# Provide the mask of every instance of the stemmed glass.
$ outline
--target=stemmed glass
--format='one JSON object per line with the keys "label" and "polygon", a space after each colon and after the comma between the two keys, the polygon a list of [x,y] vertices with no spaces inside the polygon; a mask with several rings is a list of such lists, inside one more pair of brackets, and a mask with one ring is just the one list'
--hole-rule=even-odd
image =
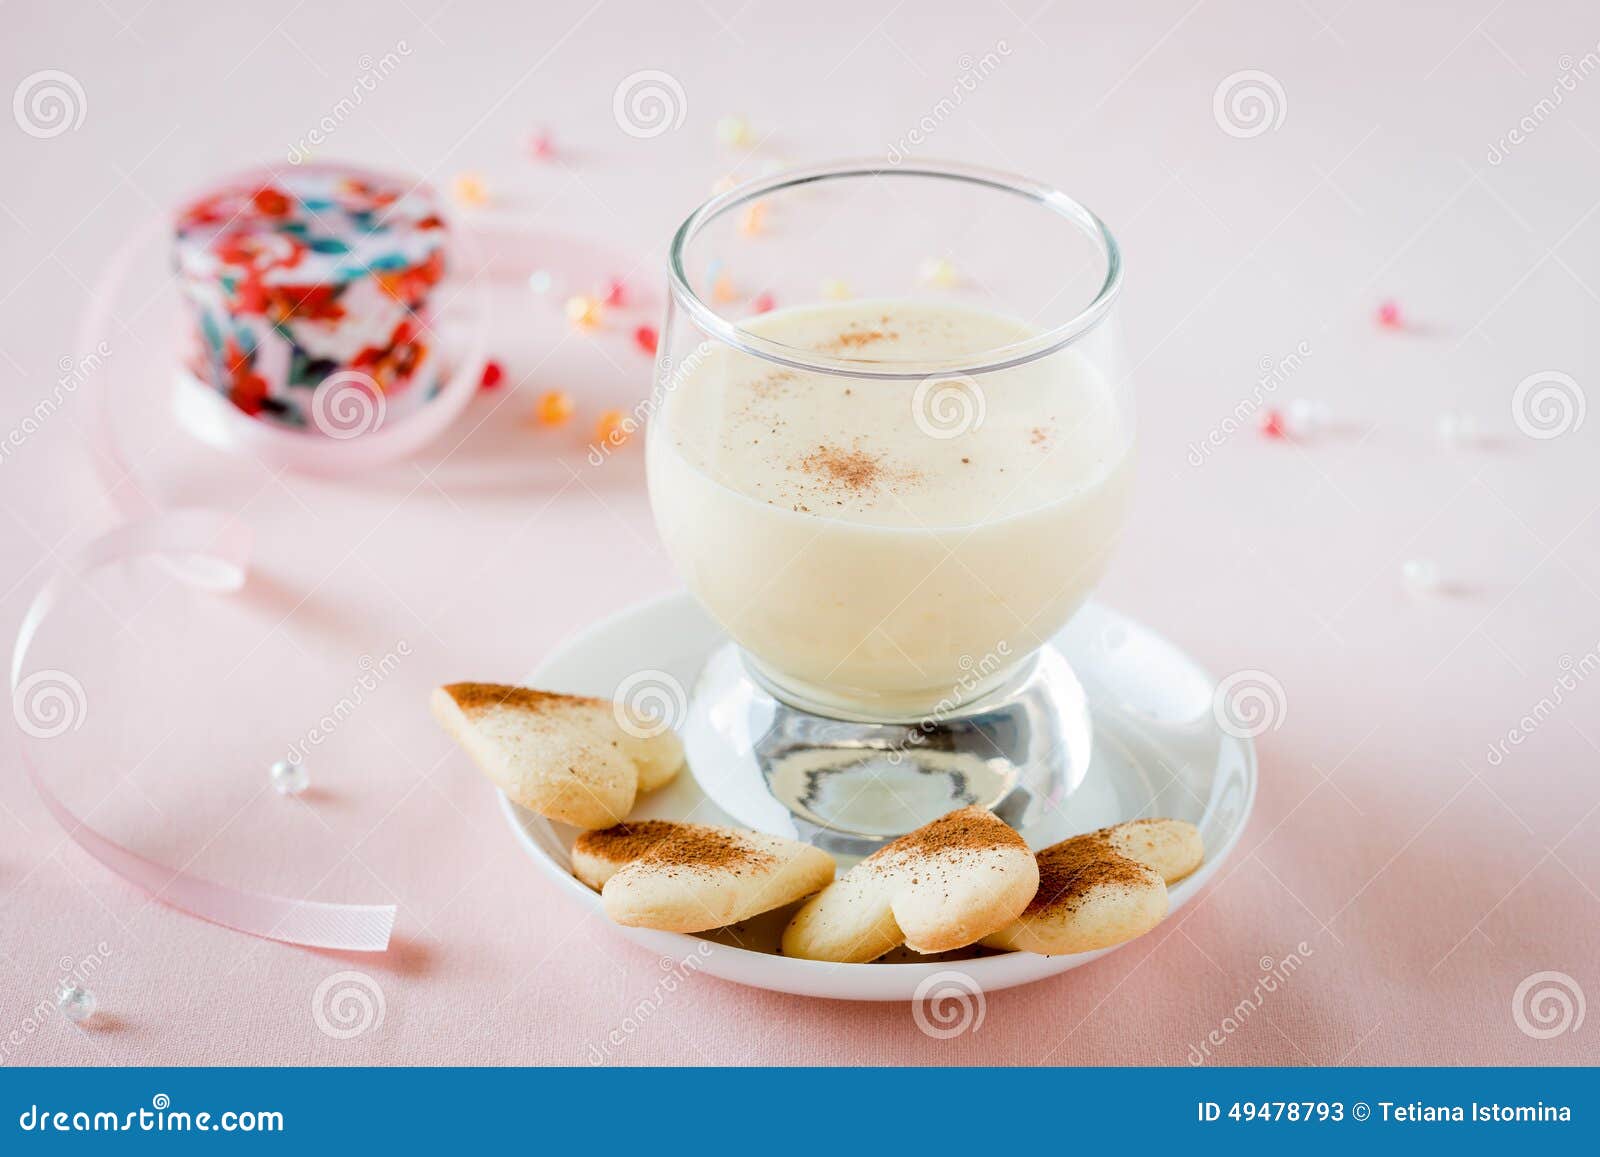
{"label": "stemmed glass", "polygon": [[659,532],[687,584],[732,641],[709,658],[692,696],[685,737],[692,769],[710,798],[741,822],[858,854],[967,802],[991,807],[1025,833],[1077,786],[1089,761],[1092,731],[1082,690],[1052,641],[1100,577],[1122,521],[1134,439],[1134,413],[1115,310],[1121,264],[1115,241],[1094,214],[1056,190],[1022,178],[953,164],[843,163],[778,174],[731,190],[702,205],[676,232],[669,259],[669,297],[648,436],[649,491]]}

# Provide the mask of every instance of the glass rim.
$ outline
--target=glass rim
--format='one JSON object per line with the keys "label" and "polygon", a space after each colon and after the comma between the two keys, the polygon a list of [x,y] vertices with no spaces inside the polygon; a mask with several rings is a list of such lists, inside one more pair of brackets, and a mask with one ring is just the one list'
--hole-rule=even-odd
{"label": "glass rim", "polygon": [[[924,161],[899,165],[877,160],[850,160],[788,169],[748,181],[706,200],[685,219],[673,235],[668,260],[670,295],[702,332],[744,352],[798,370],[884,380],[921,380],[933,375],[977,375],[1011,368],[1055,353],[1090,331],[1106,317],[1120,292],[1122,277],[1121,249],[1103,221],[1081,203],[1052,186],[1014,174],[956,162]],[[836,179],[891,176],[925,177],[961,181],[1027,198],[1076,224],[1097,242],[1106,263],[1106,275],[1094,298],[1072,318],[1030,338],[941,363],[923,363],[914,371],[888,369],[893,364],[879,360],[839,357],[763,338],[717,312],[690,285],[684,266],[684,251],[703,227],[738,206],[787,189]]]}

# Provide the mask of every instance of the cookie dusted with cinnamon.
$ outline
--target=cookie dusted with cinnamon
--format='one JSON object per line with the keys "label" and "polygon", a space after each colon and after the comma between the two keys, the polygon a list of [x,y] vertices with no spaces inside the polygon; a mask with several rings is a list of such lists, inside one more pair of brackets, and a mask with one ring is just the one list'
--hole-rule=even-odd
{"label": "cookie dusted with cinnamon", "polygon": [[600,891],[606,915],[619,924],[690,933],[727,926],[794,902],[824,887],[834,878],[835,864],[827,853],[805,844],[749,830],[646,819],[580,835],[572,848],[573,872],[582,882]]}
{"label": "cookie dusted with cinnamon", "polygon": [[1074,837],[1045,849],[1038,854],[1039,889],[1017,921],[983,939],[984,946],[1053,955],[1091,951],[1119,944],[1152,930],[1168,911],[1167,885],[1192,873],[1204,859],[1200,832],[1191,824],[1178,820],[1150,819],[1133,821]]}
{"label": "cookie dusted with cinnamon", "polygon": [[638,793],[653,790],[671,781],[683,765],[683,747],[671,729],[646,738],[629,733],[619,723],[616,706],[608,700],[559,694],[500,684],[467,682],[448,684],[432,692],[432,713],[494,783],[513,801],[550,819],[589,829],[608,827],[627,818]]}
{"label": "cookie dusted with cinnamon", "polygon": [[1119,853],[1160,872],[1166,884],[1171,885],[1188,876],[1200,866],[1204,859],[1204,846],[1199,830],[1191,823],[1179,820],[1152,818],[1129,821],[1100,830],[1090,835],[1103,838]]}
{"label": "cookie dusted with cinnamon", "polygon": [[784,955],[837,962],[868,962],[903,944],[920,953],[944,952],[969,945],[1015,921],[1038,887],[1039,873],[1033,854],[1016,831],[984,809],[973,806],[954,811],[877,850],[802,907],[783,932]]}

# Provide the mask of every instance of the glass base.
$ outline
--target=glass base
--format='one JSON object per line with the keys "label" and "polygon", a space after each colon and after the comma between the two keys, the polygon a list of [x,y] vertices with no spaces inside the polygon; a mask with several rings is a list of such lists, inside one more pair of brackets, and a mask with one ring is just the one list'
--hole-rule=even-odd
{"label": "glass base", "polygon": [[1091,757],[1092,731],[1085,693],[1061,653],[1049,645],[1027,660],[1009,681],[985,696],[935,716],[909,723],[876,723],[821,715],[783,702],[753,675],[740,648],[729,643],[713,653],[698,679],[683,732],[689,766],[706,796],[738,822],[757,829],[802,840],[840,855],[863,855],[957,807],[975,804],[991,809],[1024,836],[1045,822],[1082,781]]}

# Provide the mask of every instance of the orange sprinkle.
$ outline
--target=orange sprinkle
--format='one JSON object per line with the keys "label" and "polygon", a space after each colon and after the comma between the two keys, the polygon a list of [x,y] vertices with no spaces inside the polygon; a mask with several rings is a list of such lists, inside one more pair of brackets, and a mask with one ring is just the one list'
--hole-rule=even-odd
{"label": "orange sprinkle", "polygon": [[731,279],[725,274],[717,277],[712,288],[713,301],[720,303],[732,302],[738,295]]}
{"label": "orange sprinkle", "polygon": [[580,295],[569,298],[565,305],[566,316],[571,323],[583,329],[592,329],[600,324],[602,307],[599,300],[590,296]]}
{"label": "orange sprinkle", "polygon": [[540,425],[549,426],[561,425],[569,420],[575,411],[575,404],[570,394],[560,390],[551,390],[543,393],[538,399],[535,410],[535,419]]}
{"label": "orange sprinkle", "polygon": [[489,199],[487,188],[481,178],[476,173],[460,173],[453,178],[451,188],[454,197],[462,206],[473,207],[484,205]]}
{"label": "orange sprinkle", "polygon": [[626,442],[629,436],[624,411],[617,409],[610,409],[601,414],[596,425],[596,443],[619,446]]}
{"label": "orange sprinkle", "polygon": [[763,228],[766,211],[766,203],[758,200],[748,205],[742,217],[739,227],[741,233],[747,236],[753,236],[759,234]]}

